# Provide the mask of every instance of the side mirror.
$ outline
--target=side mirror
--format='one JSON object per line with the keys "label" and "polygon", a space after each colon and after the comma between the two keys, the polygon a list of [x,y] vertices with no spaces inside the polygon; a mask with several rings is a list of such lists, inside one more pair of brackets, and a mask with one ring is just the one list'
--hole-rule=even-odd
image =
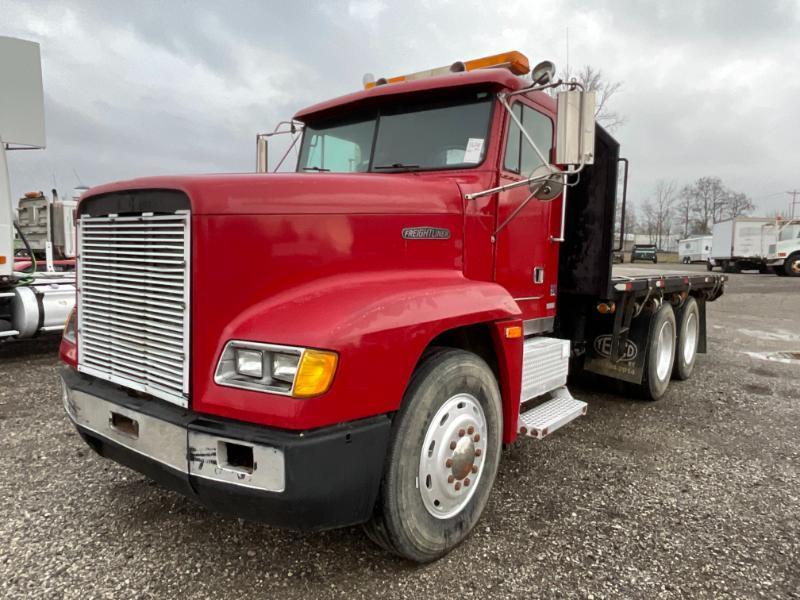
{"label": "side mirror", "polygon": [[542,61],[534,67],[534,68],[531,72],[531,78],[533,83],[537,85],[546,85],[552,82],[555,76],[556,67],[551,61]]}
{"label": "side mirror", "polygon": [[557,95],[556,163],[564,165],[593,164],[594,160],[595,125],[595,93],[591,91],[561,91]]}
{"label": "side mirror", "polygon": [[257,146],[256,169],[257,173],[268,173],[268,137],[261,135],[257,135]]}
{"label": "side mirror", "polygon": [[541,165],[534,170],[528,183],[531,194],[537,199],[543,201],[551,200],[556,197],[562,192],[564,185],[563,174],[549,165]]}

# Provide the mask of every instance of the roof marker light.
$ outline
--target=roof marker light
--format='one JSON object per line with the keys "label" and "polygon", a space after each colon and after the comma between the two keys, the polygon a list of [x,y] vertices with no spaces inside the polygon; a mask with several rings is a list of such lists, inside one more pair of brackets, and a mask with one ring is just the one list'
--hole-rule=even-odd
{"label": "roof marker light", "polygon": [[526,56],[516,50],[467,61],[457,61],[451,65],[394,77],[374,79],[373,75],[365,76],[363,81],[365,90],[381,85],[414,80],[460,72],[488,68],[506,68],[516,75],[526,75],[530,70],[530,65]]}

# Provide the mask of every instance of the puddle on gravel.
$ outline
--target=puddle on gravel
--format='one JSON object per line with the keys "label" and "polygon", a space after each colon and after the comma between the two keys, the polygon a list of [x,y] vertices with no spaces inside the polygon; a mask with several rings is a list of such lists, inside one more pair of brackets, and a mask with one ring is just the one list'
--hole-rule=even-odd
{"label": "puddle on gravel", "polygon": [[748,329],[744,328],[740,328],[737,332],[748,336],[767,341],[800,341],[800,335],[787,330],[781,329],[770,331]]}
{"label": "puddle on gravel", "polygon": [[761,360],[765,360],[787,364],[796,364],[800,365],[800,352],[792,351],[781,351],[777,352],[744,352],[752,358],[756,358]]}

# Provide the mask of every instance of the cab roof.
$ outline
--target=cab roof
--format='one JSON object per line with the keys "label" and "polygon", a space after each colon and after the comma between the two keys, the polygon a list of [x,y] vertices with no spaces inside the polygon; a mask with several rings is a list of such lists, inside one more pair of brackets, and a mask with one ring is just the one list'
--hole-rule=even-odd
{"label": "cab roof", "polygon": [[488,68],[382,85],[345,95],[310,106],[295,113],[294,119],[305,122],[334,114],[344,107],[349,110],[371,104],[373,100],[383,97],[419,93],[435,90],[474,86],[488,88],[498,91],[502,90],[515,91],[531,85],[529,81],[515,75],[505,68]]}

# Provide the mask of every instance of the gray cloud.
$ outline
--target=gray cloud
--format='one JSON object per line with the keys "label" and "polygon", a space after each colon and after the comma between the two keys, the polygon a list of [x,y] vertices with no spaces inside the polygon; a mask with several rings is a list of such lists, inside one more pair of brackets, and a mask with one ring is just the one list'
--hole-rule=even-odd
{"label": "gray cloud", "polygon": [[676,179],[680,185],[712,173],[758,200],[763,211],[786,207],[786,198],[777,193],[800,185],[795,163],[798,127],[795,105],[800,92],[800,1],[771,2],[707,0],[686,3],[628,0],[552,3],[511,0],[500,2],[440,0],[391,3],[387,0],[342,0],[330,2],[106,2],[0,0],[0,34],[36,40],[42,44],[48,127],[48,150],[12,153],[10,165],[14,193],[51,187],[54,176],[64,191],[77,183],[73,170],[88,184],[144,175],[180,172],[248,171],[253,167],[253,134],[268,129],[303,106],[358,89],[363,72],[391,75],[515,48],[527,53],[533,62],[545,58],[564,64],[566,27],[569,31],[571,65],[591,64],[625,84],[613,103],[628,121],[615,133],[632,164],[631,195],[637,202],[646,198],[659,178]]}

